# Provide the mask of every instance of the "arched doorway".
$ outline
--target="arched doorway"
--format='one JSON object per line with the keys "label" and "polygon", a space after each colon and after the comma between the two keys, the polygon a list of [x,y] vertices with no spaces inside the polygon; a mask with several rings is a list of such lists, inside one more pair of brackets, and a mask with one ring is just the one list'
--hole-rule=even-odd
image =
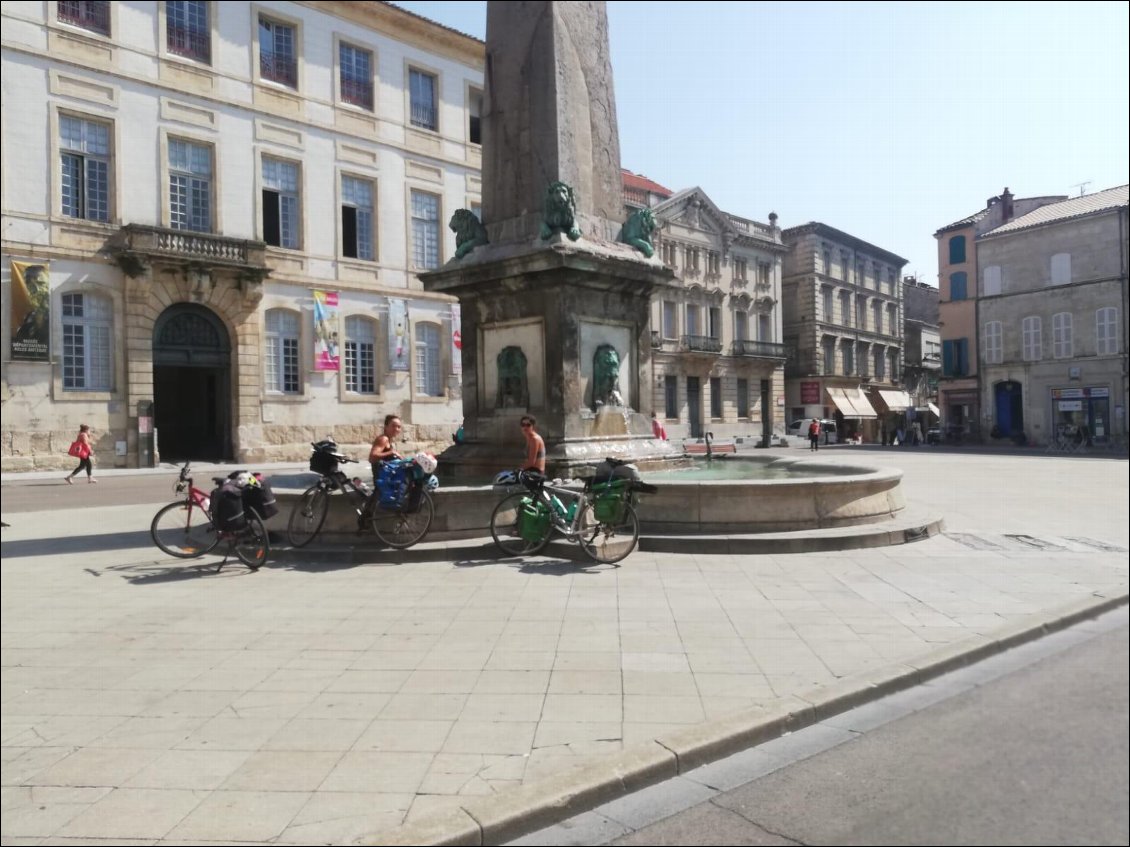
{"label": "arched doorway", "polygon": [[1015,436],[1024,431],[1022,395],[1022,385],[1016,381],[1003,381],[995,385],[996,426],[1000,437],[1007,438]]}
{"label": "arched doorway", "polygon": [[231,458],[231,394],[230,390],[231,346],[228,331],[215,313],[201,305],[182,303],[171,306],[160,315],[154,326],[153,346],[154,419],[161,459],[165,461],[202,460],[225,460]]}

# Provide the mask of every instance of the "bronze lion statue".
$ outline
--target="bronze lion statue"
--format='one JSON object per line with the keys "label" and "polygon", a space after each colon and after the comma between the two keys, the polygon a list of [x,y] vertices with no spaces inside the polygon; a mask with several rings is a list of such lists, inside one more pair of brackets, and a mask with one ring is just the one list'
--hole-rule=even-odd
{"label": "bronze lion statue", "polygon": [[617,350],[610,344],[602,344],[595,351],[593,361],[593,406],[605,405],[622,406],[623,402],[619,386],[619,372],[621,360]]}
{"label": "bronze lion statue", "polygon": [[617,240],[636,248],[648,258],[652,257],[654,253],[654,248],[651,242],[651,237],[657,226],[652,210],[645,208],[634,211],[623,225]]}
{"label": "bronze lion statue", "polygon": [[575,194],[572,188],[563,182],[555,181],[548,187],[544,203],[544,217],[540,232],[541,239],[546,240],[556,232],[564,232],[571,241],[581,238],[581,231],[577,226],[575,218],[576,208]]}
{"label": "bronze lion statue", "polygon": [[456,246],[455,258],[461,259],[477,247],[490,243],[484,226],[474,214],[469,209],[459,209],[454,212],[448,227],[456,234]]}

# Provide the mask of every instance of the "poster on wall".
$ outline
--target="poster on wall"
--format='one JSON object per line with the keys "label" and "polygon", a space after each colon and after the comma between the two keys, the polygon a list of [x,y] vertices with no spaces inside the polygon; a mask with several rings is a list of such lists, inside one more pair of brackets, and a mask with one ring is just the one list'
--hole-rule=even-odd
{"label": "poster on wall", "polygon": [[459,304],[453,304],[452,309],[452,319],[451,323],[452,327],[452,372],[455,374],[462,374],[461,348],[462,346],[461,329],[461,308]]}
{"label": "poster on wall", "polygon": [[10,261],[12,290],[11,333],[11,360],[49,362],[50,301],[49,268],[48,262],[18,262]]}
{"label": "poster on wall", "polygon": [[314,309],[314,321],[315,357],[314,370],[320,372],[337,372],[340,367],[340,356],[338,322],[339,293],[313,289]]}
{"label": "poster on wall", "polygon": [[389,304],[389,369],[393,371],[410,371],[407,310],[405,301],[400,299],[390,299]]}

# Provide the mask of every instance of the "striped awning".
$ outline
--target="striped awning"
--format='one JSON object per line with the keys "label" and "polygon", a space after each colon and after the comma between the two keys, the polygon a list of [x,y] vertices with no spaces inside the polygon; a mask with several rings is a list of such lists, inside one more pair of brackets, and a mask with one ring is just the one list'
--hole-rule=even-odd
{"label": "striped awning", "polygon": [[826,391],[831,402],[841,413],[846,418],[877,418],[877,413],[862,391],[858,388],[839,388],[827,387]]}

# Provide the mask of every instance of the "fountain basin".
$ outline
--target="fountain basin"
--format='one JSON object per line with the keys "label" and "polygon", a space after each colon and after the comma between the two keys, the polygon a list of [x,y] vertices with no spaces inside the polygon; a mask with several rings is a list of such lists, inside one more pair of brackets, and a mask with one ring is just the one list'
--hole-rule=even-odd
{"label": "fountain basin", "polygon": [[[907,507],[901,487],[902,471],[769,456],[728,456],[723,460],[713,460],[729,472],[737,465],[785,468],[798,474],[776,479],[679,479],[679,472],[645,474],[646,479],[659,487],[659,493],[641,498],[638,510],[642,532],[649,535],[695,535],[785,532],[879,523],[891,520]],[[489,536],[490,515],[505,493],[487,486],[448,486],[434,492],[435,518],[428,539],[435,541]],[[357,539],[356,517],[351,499],[335,493],[322,533],[325,543],[353,542]],[[317,479],[313,474],[278,475],[272,478],[281,512],[267,523],[270,529],[283,533],[297,495]]]}

